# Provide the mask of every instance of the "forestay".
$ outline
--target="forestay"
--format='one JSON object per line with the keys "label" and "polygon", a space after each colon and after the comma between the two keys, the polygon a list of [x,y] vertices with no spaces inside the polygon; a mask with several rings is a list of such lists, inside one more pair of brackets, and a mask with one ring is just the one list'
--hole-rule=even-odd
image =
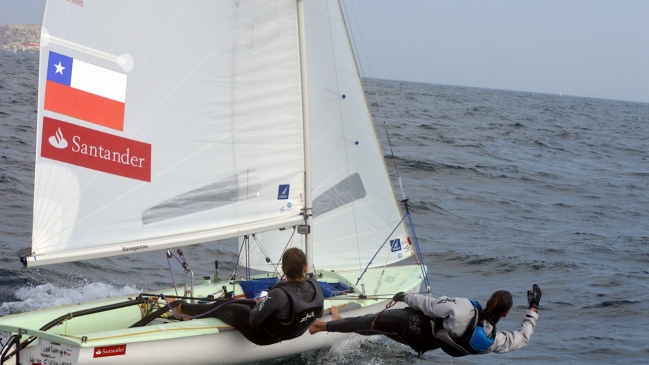
{"label": "forestay", "polygon": [[297,224],[303,207],[300,197],[304,181],[302,109],[296,8],[295,0],[204,1],[200,2],[111,0],[78,2],[50,1],[47,6],[41,44],[32,249],[22,261],[29,266],[122,254],[215,240]]}
{"label": "forestay", "polygon": [[[386,265],[413,256],[413,251],[408,242],[408,232],[404,223],[400,223],[403,217],[393,190],[368,106],[340,5],[337,0],[324,1],[309,1],[304,3],[304,21],[306,29],[307,77],[311,154],[311,170],[313,185],[313,217],[314,263],[316,271],[322,269],[358,269],[366,266],[385,241],[385,246],[373,261],[372,266]],[[273,262],[278,260],[290,237],[290,231],[263,233],[257,237]],[[270,269],[254,240],[251,244],[251,266],[261,270]],[[292,245],[304,248],[303,236],[297,236]]]}

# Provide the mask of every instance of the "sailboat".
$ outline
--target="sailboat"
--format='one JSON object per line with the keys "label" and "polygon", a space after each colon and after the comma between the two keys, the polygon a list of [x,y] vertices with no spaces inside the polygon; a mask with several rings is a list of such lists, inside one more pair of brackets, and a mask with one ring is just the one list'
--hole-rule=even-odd
{"label": "sailboat", "polygon": [[[20,262],[28,267],[131,254],[135,251],[170,257],[173,248],[241,237],[239,262],[247,264],[246,274],[193,280],[193,272],[185,267],[185,284],[180,294],[192,301],[208,301],[218,296],[255,297],[260,289],[251,284],[277,281],[280,255],[289,246],[302,248],[307,253],[308,271],[324,287],[334,288],[326,292],[325,309],[335,303],[347,317],[380,312],[397,291],[417,292],[426,277],[407,206],[404,214],[394,192],[364,94],[340,2],[331,0],[167,1],[146,2],[85,0],[82,7],[71,2],[48,1],[41,36],[32,242]],[[169,315],[164,298],[177,296],[177,287],[0,317],[1,363],[68,364],[110,363],[203,364],[240,363],[284,357],[331,346],[349,334],[309,334],[268,346],[255,346],[230,326],[212,316],[182,322]],[[323,321],[332,319],[326,310]]]}

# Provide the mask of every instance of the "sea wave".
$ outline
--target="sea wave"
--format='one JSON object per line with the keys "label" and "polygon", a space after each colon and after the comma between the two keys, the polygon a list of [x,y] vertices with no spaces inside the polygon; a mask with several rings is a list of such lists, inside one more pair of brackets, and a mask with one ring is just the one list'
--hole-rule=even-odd
{"label": "sea wave", "polygon": [[36,310],[46,308],[66,305],[109,298],[119,296],[128,295],[140,292],[142,290],[129,286],[118,287],[100,282],[94,282],[81,285],[74,287],[65,287],[59,286],[49,283],[31,286],[25,286],[16,289],[14,293],[17,300],[4,302],[0,306],[0,316]]}

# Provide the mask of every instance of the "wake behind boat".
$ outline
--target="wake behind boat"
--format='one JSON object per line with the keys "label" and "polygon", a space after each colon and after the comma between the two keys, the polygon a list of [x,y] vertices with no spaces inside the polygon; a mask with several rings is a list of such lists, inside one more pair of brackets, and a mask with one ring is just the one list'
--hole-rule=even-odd
{"label": "wake behind boat", "polygon": [[[28,267],[151,251],[242,236],[239,262],[246,267],[246,276],[208,280],[194,287],[193,275],[185,265],[186,283],[180,296],[192,301],[207,301],[223,296],[252,297],[278,277],[277,266],[282,253],[289,246],[302,248],[307,255],[309,273],[330,290],[324,308],[335,304],[350,317],[380,311],[398,291],[417,291],[427,272],[416,254],[418,247],[407,209],[403,214],[395,197],[364,94],[341,7],[337,1],[263,0],[241,2],[159,1],[153,4],[119,0],[106,2],[88,0],[81,2],[48,1],[41,38],[35,181],[32,242],[21,262]],[[205,364],[249,362],[282,357],[332,345],[344,335],[307,335],[269,346],[256,346],[218,319],[208,317],[181,322],[168,315],[164,298],[178,295],[175,287],[89,303],[43,310],[0,318],[3,364],[56,362],[60,364],[113,363]],[[248,275],[249,269],[268,271],[258,276]]]}

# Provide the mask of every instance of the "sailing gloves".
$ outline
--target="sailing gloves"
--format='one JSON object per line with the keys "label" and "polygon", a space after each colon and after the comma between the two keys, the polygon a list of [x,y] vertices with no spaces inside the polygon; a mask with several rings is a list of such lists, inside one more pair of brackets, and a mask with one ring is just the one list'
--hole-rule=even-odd
{"label": "sailing gloves", "polygon": [[406,294],[405,292],[399,292],[394,295],[393,300],[395,302],[404,302],[404,298]]}
{"label": "sailing gloves", "polygon": [[532,290],[528,289],[527,293],[527,297],[530,309],[532,308],[536,309],[538,308],[540,299],[541,299],[542,293],[538,285],[534,283]]}

